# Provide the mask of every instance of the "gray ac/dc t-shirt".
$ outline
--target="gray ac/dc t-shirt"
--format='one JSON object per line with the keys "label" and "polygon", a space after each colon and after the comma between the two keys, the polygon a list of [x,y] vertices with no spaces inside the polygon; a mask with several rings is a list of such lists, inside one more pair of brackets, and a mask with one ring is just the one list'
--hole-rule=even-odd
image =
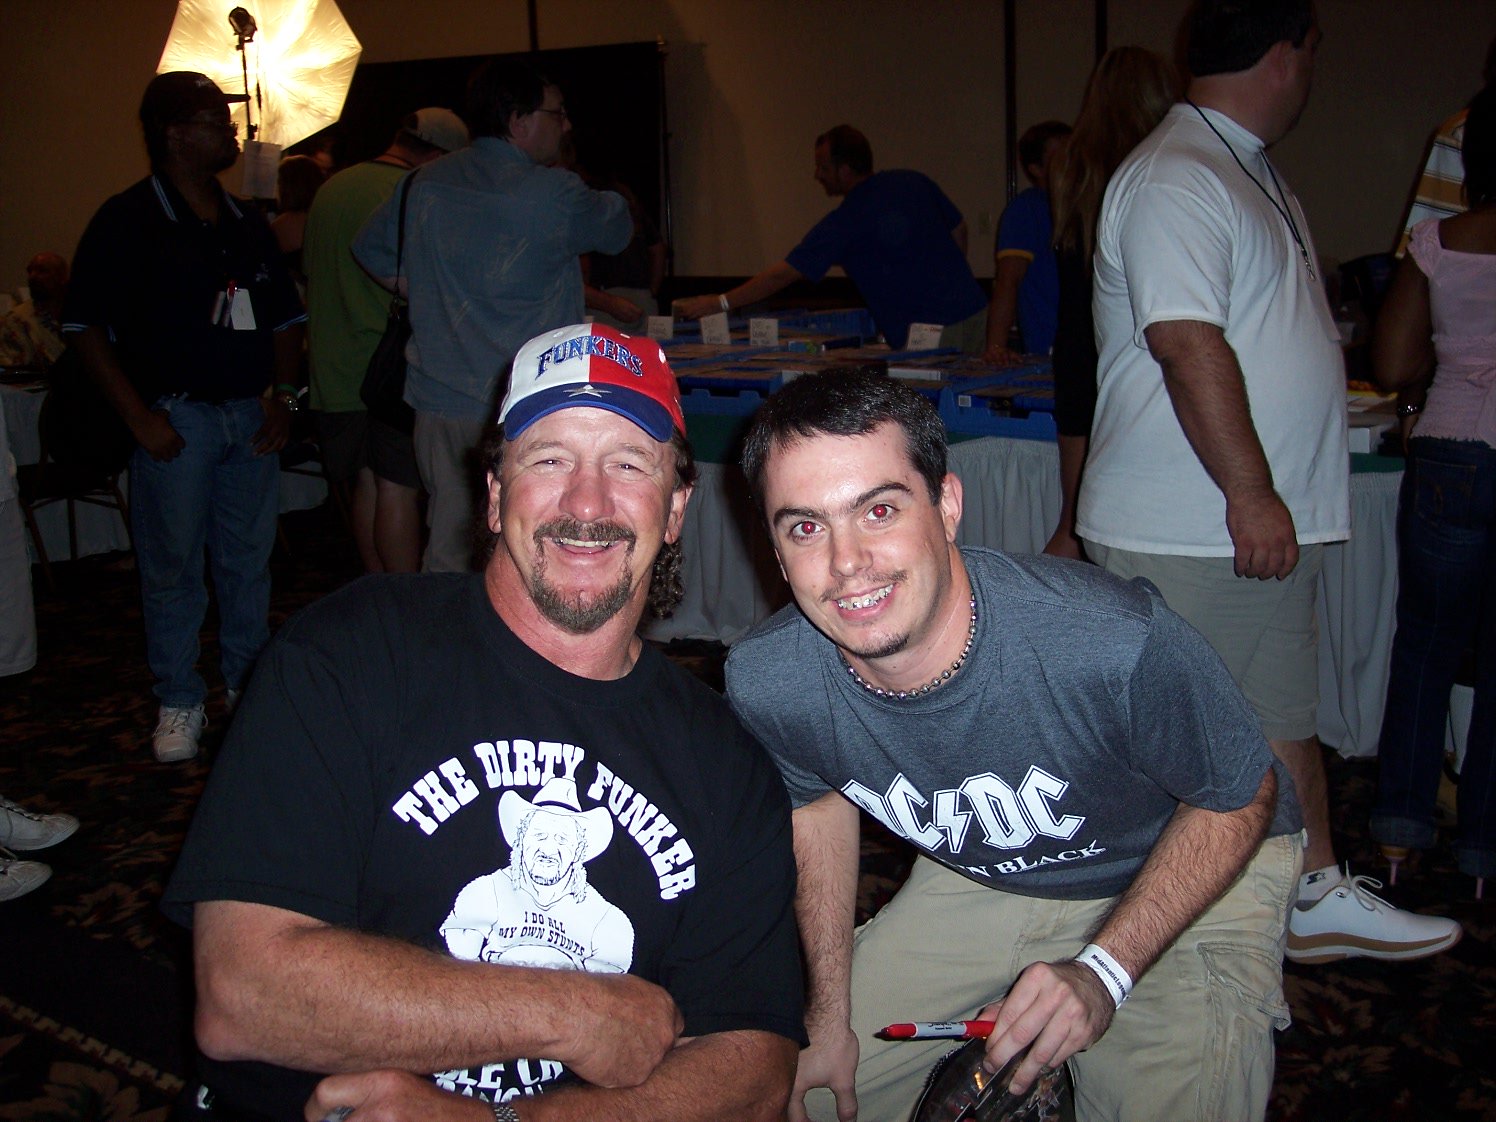
{"label": "gray ac/dc t-shirt", "polygon": [[797,808],[834,789],[934,859],[976,881],[1021,895],[1098,900],[1125,890],[1180,803],[1215,811],[1235,810],[1251,802],[1268,767],[1276,769],[1280,796],[1269,835],[1296,833],[1302,825],[1293,786],[1260,731],[1258,720],[1209,643],[1171,610],[1147,581],[1124,582],[1095,567],[1057,559],[972,548],[961,551],[976,595],[979,621],[972,652],[960,673],[940,689],[912,701],[878,698],[853,680],[835,647],[791,605],[741,639],[727,659],[727,690],[734,709],[774,757]]}

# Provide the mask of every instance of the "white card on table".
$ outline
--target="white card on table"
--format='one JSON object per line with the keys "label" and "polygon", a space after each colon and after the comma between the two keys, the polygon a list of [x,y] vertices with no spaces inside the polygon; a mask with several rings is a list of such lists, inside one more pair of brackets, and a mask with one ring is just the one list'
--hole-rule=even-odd
{"label": "white card on table", "polygon": [[725,345],[731,342],[727,313],[721,312],[701,317],[700,323],[703,343]]}
{"label": "white card on table", "polygon": [[910,325],[905,350],[929,350],[938,349],[944,328],[940,325],[920,323],[914,323]]}
{"label": "white card on table", "polygon": [[751,346],[777,348],[779,344],[779,322],[777,318],[767,317],[754,317],[749,319],[749,337]]}

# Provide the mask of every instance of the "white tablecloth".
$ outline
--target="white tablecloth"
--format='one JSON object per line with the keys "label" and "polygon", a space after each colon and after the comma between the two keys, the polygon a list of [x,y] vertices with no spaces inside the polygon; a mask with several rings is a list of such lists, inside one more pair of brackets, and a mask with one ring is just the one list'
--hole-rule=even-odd
{"label": "white tablecloth", "polygon": [[[0,402],[12,454],[17,464],[35,464],[40,458],[39,417],[45,394],[0,385]],[[86,503],[75,503],[79,556],[130,549],[127,529],[119,513],[111,509]],[[280,508],[282,513],[315,507],[325,500],[327,493],[325,481],[318,475],[281,471],[280,476]],[[66,560],[69,555],[66,503],[53,503],[36,510],[36,518],[50,561]],[[121,475],[120,485],[128,500],[128,471]]]}
{"label": "white tablecloth", "polygon": [[[1389,666],[1396,594],[1395,517],[1400,473],[1352,474],[1353,540],[1326,547],[1319,599],[1320,737],[1347,757],[1375,755]],[[737,468],[703,462],[682,535],[685,600],[671,619],[652,624],[645,633],[656,639],[711,639],[730,644],[789,597],[763,530],[748,503]],[[952,445],[949,464],[964,484],[964,513],[957,542],[1020,552],[1041,550],[1059,516],[1058,447],[1051,443],[988,437]]]}

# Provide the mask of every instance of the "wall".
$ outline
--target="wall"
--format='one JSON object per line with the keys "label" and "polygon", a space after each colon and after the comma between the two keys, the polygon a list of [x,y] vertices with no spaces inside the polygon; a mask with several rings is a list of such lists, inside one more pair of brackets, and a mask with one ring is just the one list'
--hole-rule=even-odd
{"label": "wall", "polygon": [[[688,274],[744,274],[782,256],[829,204],[810,177],[814,135],[842,120],[868,133],[880,166],[914,166],[936,177],[967,216],[975,271],[991,275],[992,226],[1004,202],[1002,5],[995,0],[536,0],[542,48],[661,38],[667,42],[678,271]],[[1324,39],[1310,107],[1298,129],[1273,151],[1274,159],[1302,198],[1322,256],[1339,261],[1389,247],[1429,131],[1476,89],[1485,46],[1496,32],[1496,6],[1485,0],[1319,0]],[[43,247],[70,253],[97,203],[144,173],[135,112],[171,24],[171,0],[4,0],[6,41],[17,45],[0,75],[0,289],[20,284],[25,257]],[[529,44],[524,0],[339,0],[372,62],[521,49]],[[1073,117],[1093,55],[1091,0],[1018,0],[1019,122]],[[1109,0],[1110,41],[1171,50],[1184,0]]]}

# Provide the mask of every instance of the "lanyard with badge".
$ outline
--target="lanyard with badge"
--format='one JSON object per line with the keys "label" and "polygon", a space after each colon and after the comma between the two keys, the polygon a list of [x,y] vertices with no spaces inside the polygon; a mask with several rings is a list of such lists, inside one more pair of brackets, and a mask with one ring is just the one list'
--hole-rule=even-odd
{"label": "lanyard with badge", "polygon": [[246,288],[240,287],[233,278],[226,281],[225,286],[216,296],[212,313],[211,322],[216,326],[234,330],[252,331],[257,328],[249,292]]}

